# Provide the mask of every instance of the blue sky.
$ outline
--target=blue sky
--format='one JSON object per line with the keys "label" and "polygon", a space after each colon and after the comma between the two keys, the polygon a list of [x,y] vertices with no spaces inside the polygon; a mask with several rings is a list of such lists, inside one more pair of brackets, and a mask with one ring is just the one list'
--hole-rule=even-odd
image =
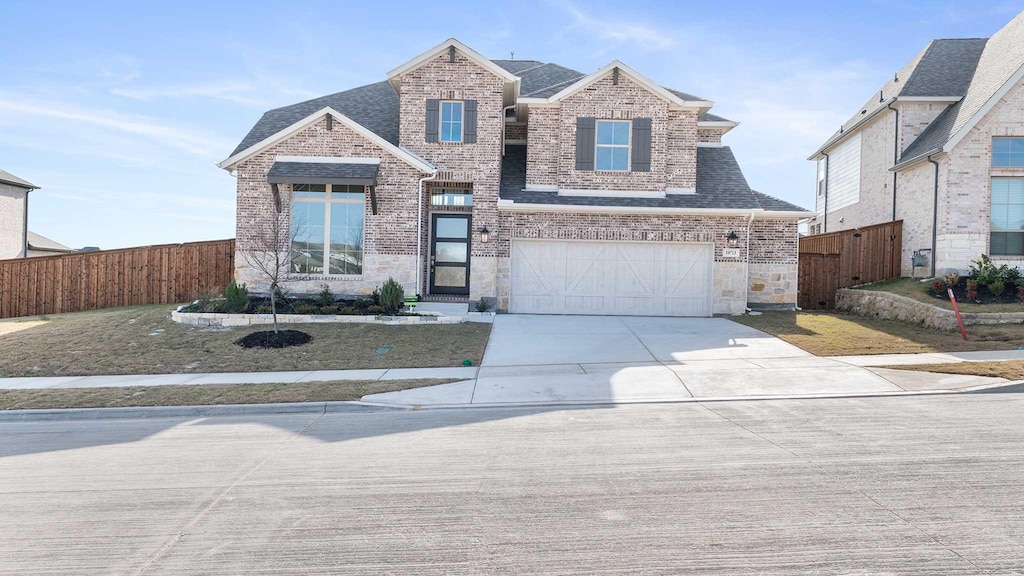
{"label": "blue sky", "polygon": [[105,248],[233,237],[235,179],[213,164],[225,158],[264,110],[384,79],[386,71],[453,35],[490,58],[544,59],[588,73],[617,58],[658,82],[717,102],[713,112],[742,123],[724,139],[733,148],[752,187],[807,207],[813,200],[813,165],[804,159],[899,68],[934,37],[988,37],[1024,8],[1024,1],[717,2],[595,2],[576,0],[435,3],[406,1],[374,2],[62,2],[1,0],[0,21],[7,23],[0,63],[0,167],[42,187],[31,198],[30,229],[70,246],[96,245]]}

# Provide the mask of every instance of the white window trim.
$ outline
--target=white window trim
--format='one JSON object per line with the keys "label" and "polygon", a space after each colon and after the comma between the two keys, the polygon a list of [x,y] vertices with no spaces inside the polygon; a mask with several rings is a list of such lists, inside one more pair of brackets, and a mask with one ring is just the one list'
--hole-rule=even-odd
{"label": "white window trim", "polygon": [[[438,142],[447,143],[461,143],[464,141],[465,115],[465,100],[442,100],[439,102],[438,117]],[[443,126],[445,121],[443,119],[443,108],[446,103],[450,104],[455,103],[459,104],[460,116],[458,123],[460,127],[460,135],[458,140],[443,140]],[[453,120],[448,122],[454,122]]]}
{"label": "white window trim", "polygon": [[291,208],[295,203],[311,203],[324,204],[324,260],[322,264],[323,273],[289,272],[288,278],[319,278],[352,279],[361,278],[363,274],[329,274],[331,215],[330,205],[335,203],[342,204],[363,204],[363,228],[360,240],[360,248],[364,250],[364,262],[360,264],[361,269],[365,263],[365,252],[366,220],[365,216],[366,186],[363,186],[363,196],[361,200],[343,198],[333,199],[333,184],[325,184],[326,192],[324,198],[295,198],[294,186],[292,191],[289,219],[289,271],[291,267],[291,228],[294,224],[293,220],[294,212]]}
{"label": "white window trim", "polygon": [[[630,172],[631,164],[632,120],[612,119],[596,119],[594,130],[595,147],[594,154],[594,170],[597,172],[608,172],[619,173]],[[613,144],[599,144],[598,136],[599,130],[599,124],[603,122],[619,122],[627,124],[627,142],[625,145]],[[613,169],[599,169],[597,164],[598,160],[598,151],[601,147],[608,148],[625,148],[627,156],[626,168],[621,170]]]}

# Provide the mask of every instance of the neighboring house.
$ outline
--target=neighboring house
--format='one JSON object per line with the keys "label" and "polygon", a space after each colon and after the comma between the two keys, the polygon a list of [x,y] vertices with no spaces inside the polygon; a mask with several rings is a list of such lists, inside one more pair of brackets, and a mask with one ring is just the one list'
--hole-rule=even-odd
{"label": "neighboring house", "polygon": [[6,171],[0,170],[0,259],[46,256],[77,251],[28,230],[28,194],[39,187]]}
{"label": "neighboring house", "polygon": [[[291,290],[310,293],[327,283],[336,294],[366,294],[390,276],[402,283],[406,292],[483,302],[511,312],[704,316],[742,313],[747,306],[795,306],[797,286],[797,221],[813,213],[750,189],[731,151],[720,140],[736,123],[708,113],[713,102],[656,84],[617,60],[589,75],[547,62],[487,59],[452,38],[389,72],[385,81],[268,111],[220,166],[237,175],[237,242],[240,251],[250,250],[275,212],[275,198],[291,223]],[[236,259],[239,280],[258,284],[242,256]]]}
{"label": "neighboring house", "polygon": [[[903,274],[936,275],[951,270],[964,271],[981,253],[1018,267],[1024,265],[1024,38],[1024,12],[990,38],[936,39],[915,56],[811,157],[818,165],[816,217],[809,222],[810,233],[829,232],[903,219]],[[912,268],[912,254],[921,255],[918,268]]]}

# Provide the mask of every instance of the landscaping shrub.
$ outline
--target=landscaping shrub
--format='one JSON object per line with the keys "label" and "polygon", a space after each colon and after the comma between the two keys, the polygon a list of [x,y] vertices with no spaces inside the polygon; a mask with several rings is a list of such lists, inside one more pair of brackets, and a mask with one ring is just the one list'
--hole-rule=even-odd
{"label": "landscaping shrub", "polygon": [[224,293],[225,297],[225,311],[232,313],[243,313],[248,310],[250,303],[250,299],[248,290],[245,284],[238,285],[233,278],[230,283],[226,286]]}
{"label": "landscaping shrub", "polygon": [[379,293],[379,304],[387,314],[396,314],[400,312],[404,306],[404,289],[399,283],[390,277],[381,287]]}
{"label": "landscaping shrub", "polygon": [[269,314],[272,312],[270,304],[264,304],[256,307],[254,312],[257,314]]}
{"label": "landscaping shrub", "polygon": [[1006,286],[1005,282],[1001,279],[997,279],[990,282],[987,286],[988,289],[991,294],[997,297],[1001,296],[1005,290]]}
{"label": "landscaping shrub", "polygon": [[367,310],[371,314],[381,314],[385,313],[384,307],[380,305],[370,305]]}
{"label": "landscaping shrub", "polygon": [[1018,286],[1016,292],[1017,296],[1017,300],[1024,301],[1024,286]]}
{"label": "landscaping shrub", "polygon": [[934,280],[931,285],[932,291],[936,294],[941,294],[946,288],[948,284],[941,280]]}
{"label": "landscaping shrub", "polygon": [[302,302],[304,303],[299,303],[292,306],[292,309],[295,314],[313,314],[317,312],[317,307],[310,303]]}
{"label": "landscaping shrub", "polygon": [[320,311],[321,314],[330,315],[336,314],[338,311],[338,307],[334,305],[329,305],[327,306],[321,306]]}
{"label": "landscaping shrub", "polygon": [[328,284],[323,284],[321,289],[317,297],[317,303],[322,307],[335,306],[336,298]]}
{"label": "landscaping shrub", "polygon": [[946,288],[955,288],[959,283],[960,277],[959,273],[955,272],[950,272],[944,276],[944,280]]}
{"label": "landscaping shrub", "polygon": [[968,280],[966,283],[966,294],[968,299],[973,300],[977,300],[978,296],[978,282],[973,280]]}

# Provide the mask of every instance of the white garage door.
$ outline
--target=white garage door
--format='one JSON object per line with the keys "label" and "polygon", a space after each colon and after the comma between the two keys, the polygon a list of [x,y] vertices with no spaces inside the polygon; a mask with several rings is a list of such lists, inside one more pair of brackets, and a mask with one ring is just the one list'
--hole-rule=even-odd
{"label": "white garage door", "polygon": [[517,240],[512,242],[510,311],[516,313],[675,316],[708,316],[712,314],[711,299],[713,248],[709,244],[544,241]]}

